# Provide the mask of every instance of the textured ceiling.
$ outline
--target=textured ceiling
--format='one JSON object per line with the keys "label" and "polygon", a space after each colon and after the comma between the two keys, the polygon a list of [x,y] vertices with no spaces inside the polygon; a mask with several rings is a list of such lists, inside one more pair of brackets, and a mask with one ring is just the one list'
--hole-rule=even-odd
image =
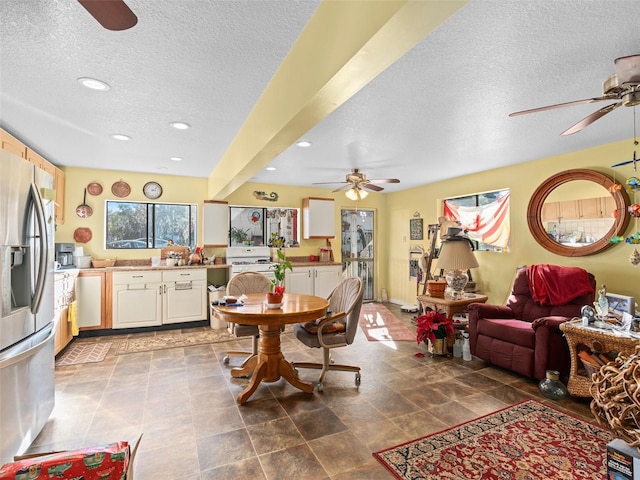
{"label": "textured ceiling", "polygon": [[[509,119],[509,112],[601,95],[602,82],[614,72],[614,58],[640,53],[640,2],[633,0],[472,0],[332,112],[317,117],[315,125],[299,136],[314,143],[307,150],[292,146],[271,152],[264,143],[262,162],[271,155],[275,173],[258,169],[251,176],[251,181],[311,186],[313,182],[341,181],[351,168],[361,168],[369,178],[399,177],[399,185],[385,185],[385,193],[480,171],[551,156],[633,137],[633,109],[620,108],[575,135],[560,137],[561,132],[606,103],[576,106]],[[58,165],[208,177],[244,128],[254,107],[321,3],[317,1],[126,0],[139,19],[134,28],[120,32],[105,31],[75,0],[0,0],[0,125]],[[93,92],[79,85],[76,78],[86,76],[102,79],[112,87],[108,92]],[[193,125],[189,131],[177,131],[168,126],[177,119]],[[130,142],[117,142],[108,136],[116,132],[132,136]],[[334,44],[325,54],[339,56]],[[183,157],[183,162],[171,162],[170,156]],[[365,47],[359,55],[375,55]],[[290,84],[292,95],[300,85]],[[611,164],[627,159],[611,158]]]}

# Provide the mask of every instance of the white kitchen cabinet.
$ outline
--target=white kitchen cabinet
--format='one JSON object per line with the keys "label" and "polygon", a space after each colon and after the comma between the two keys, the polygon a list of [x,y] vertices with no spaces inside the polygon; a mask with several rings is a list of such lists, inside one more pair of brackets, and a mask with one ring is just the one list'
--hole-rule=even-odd
{"label": "white kitchen cabinet", "polygon": [[331,266],[305,267],[294,266],[293,271],[287,271],[285,278],[285,288],[287,293],[293,293],[313,295],[326,298],[341,281],[342,273],[342,269],[340,265],[329,265]]}
{"label": "white kitchen cabinet", "polygon": [[229,207],[227,202],[207,200],[205,199],[203,209],[203,245],[210,248],[217,247],[225,247],[229,245]]}
{"label": "white kitchen cabinet", "polygon": [[89,269],[80,271],[76,281],[77,316],[78,328],[86,330],[106,328],[106,272],[101,269]]}
{"label": "white kitchen cabinet", "polygon": [[207,320],[207,276],[206,269],[181,269],[158,271],[113,272],[113,307],[112,316],[114,329],[154,326],[192,321]]}
{"label": "white kitchen cabinet", "polygon": [[125,328],[157,326],[162,324],[162,271],[136,271],[134,272],[114,272],[112,276],[112,328]]}
{"label": "white kitchen cabinet", "polygon": [[207,318],[207,273],[206,269],[181,269],[173,271],[163,271],[163,293],[164,297],[163,306],[163,317],[162,324],[168,324],[203,320]]}
{"label": "white kitchen cabinet", "polygon": [[324,238],[335,238],[335,219],[334,200],[327,198],[318,198],[311,197],[303,199],[303,239]]}
{"label": "white kitchen cabinet", "polygon": [[54,354],[57,354],[66,347],[73,337],[72,334],[71,324],[68,320],[68,310],[69,306],[75,299],[75,283],[78,273],[78,269],[69,269],[71,270],[55,272],[54,292],[55,298],[54,310],[56,321],[56,328],[54,344]]}

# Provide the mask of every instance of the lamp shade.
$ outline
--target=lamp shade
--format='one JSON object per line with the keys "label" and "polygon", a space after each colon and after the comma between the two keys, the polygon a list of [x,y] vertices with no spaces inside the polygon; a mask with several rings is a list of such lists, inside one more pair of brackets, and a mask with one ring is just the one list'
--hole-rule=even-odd
{"label": "lamp shade", "polygon": [[359,188],[353,188],[345,192],[346,197],[350,199],[355,201],[363,199],[369,194],[365,191]]}
{"label": "lamp shade", "polygon": [[469,242],[465,239],[460,240],[450,240],[442,242],[437,262],[437,268],[445,271],[458,270],[465,270],[480,267],[472,250]]}

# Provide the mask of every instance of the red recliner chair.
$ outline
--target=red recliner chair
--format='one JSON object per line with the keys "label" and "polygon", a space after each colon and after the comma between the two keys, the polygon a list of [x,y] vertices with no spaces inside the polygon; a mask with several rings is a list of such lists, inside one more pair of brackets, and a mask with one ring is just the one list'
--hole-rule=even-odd
{"label": "red recliner chair", "polygon": [[562,378],[569,374],[570,364],[568,345],[559,328],[559,324],[581,315],[581,308],[585,305],[593,305],[596,285],[594,276],[579,267],[564,267],[553,265],[534,265],[518,269],[509,298],[504,306],[476,303],[469,305],[469,327],[471,354],[492,364],[538,380],[545,378],[546,370],[558,370]]}

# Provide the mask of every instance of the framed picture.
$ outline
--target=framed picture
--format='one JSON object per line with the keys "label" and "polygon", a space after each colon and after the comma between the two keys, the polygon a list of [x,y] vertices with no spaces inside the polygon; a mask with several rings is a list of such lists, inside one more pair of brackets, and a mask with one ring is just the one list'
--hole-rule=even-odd
{"label": "framed picture", "polygon": [[616,294],[607,292],[606,296],[609,306],[609,314],[617,318],[621,318],[623,312],[626,312],[633,316],[635,315],[635,298],[633,297]]}
{"label": "framed picture", "polygon": [[410,240],[423,240],[423,219],[419,218],[415,218],[410,220]]}

